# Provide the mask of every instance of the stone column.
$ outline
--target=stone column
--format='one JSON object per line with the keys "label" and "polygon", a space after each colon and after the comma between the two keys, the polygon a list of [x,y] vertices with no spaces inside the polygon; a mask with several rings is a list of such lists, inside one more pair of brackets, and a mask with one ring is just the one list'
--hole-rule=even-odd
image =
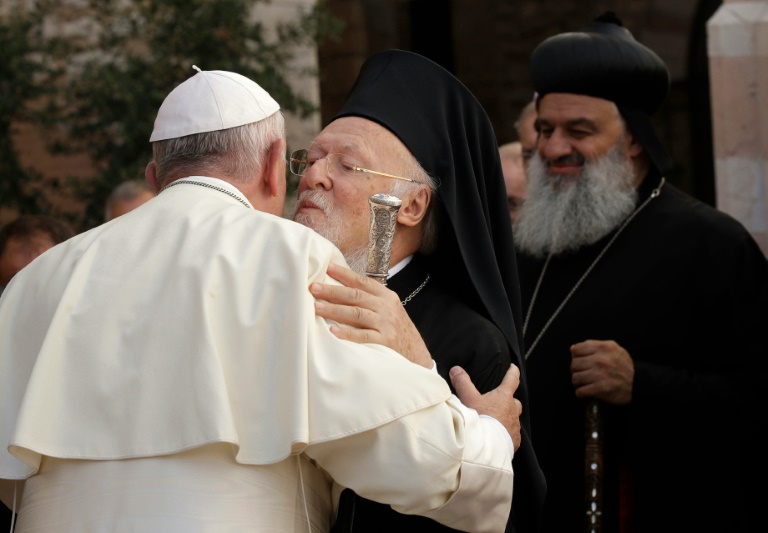
{"label": "stone column", "polygon": [[707,23],[716,183],[716,207],[741,221],[759,243],[764,253],[768,254],[768,0],[724,0],[723,4]]}

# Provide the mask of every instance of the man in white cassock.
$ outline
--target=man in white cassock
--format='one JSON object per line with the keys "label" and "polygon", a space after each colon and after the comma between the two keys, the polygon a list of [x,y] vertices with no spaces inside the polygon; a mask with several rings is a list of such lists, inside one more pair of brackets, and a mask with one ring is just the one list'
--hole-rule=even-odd
{"label": "man in white cassock", "polygon": [[461,403],[428,361],[413,362],[387,346],[350,343],[331,334],[327,320],[317,317],[308,287],[311,282],[337,283],[325,274],[331,262],[346,264],[338,249],[314,231],[281,217],[285,195],[285,132],[279,104],[254,82],[230,71],[200,71],[171,91],[160,108],[151,137],[153,156],[145,175],[158,195],[132,211],[48,250],[12,279],[0,301],[0,498],[19,513],[15,532],[212,531],[328,532],[336,512],[331,487],[333,481],[404,513],[424,515],[457,529],[478,532],[503,530],[510,510],[513,478],[511,458],[520,442],[520,403],[512,397],[519,382],[519,369],[511,367],[501,387],[481,397],[463,372],[451,372]]}

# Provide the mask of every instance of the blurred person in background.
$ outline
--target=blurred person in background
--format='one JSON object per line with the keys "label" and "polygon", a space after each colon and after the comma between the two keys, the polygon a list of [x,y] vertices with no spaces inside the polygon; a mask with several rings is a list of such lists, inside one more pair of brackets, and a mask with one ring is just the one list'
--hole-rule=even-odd
{"label": "blurred person in background", "polygon": [[155,197],[155,192],[145,180],[130,180],[119,184],[114,188],[106,199],[105,206],[104,220],[109,221],[130,211],[150,200]]}
{"label": "blurred person in background", "polygon": [[536,152],[538,139],[538,132],[536,128],[536,103],[535,98],[523,107],[515,124],[518,135],[518,139],[521,144],[523,161],[526,165],[531,158]]}
{"label": "blurred person in background", "polygon": [[45,215],[22,215],[0,228],[0,295],[13,276],[45,251],[75,235],[74,231],[69,224],[51,216]]}
{"label": "blurred person in background", "polygon": [[519,210],[525,200],[526,181],[521,142],[517,141],[504,144],[499,147],[499,151],[506,190],[506,193],[510,215],[512,222],[517,219]]}

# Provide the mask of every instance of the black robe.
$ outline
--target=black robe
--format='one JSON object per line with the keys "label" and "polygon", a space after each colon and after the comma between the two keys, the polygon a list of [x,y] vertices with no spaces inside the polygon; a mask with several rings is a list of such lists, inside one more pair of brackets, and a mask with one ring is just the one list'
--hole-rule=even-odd
{"label": "black robe", "polygon": [[[456,365],[462,366],[472,378],[473,382],[480,392],[487,392],[497,387],[501,382],[512,361],[508,344],[502,332],[490,321],[457,299],[451,291],[445,289],[430,270],[428,260],[417,253],[408,265],[389,280],[387,284],[403,301],[430,275],[430,280],[418,294],[406,304],[405,310],[419,331],[435,361],[439,373],[450,385],[449,370]],[[387,505],[374,502],[357,496],[346,489],[340,508],[339,522],[334,531],[349,531],[370,533],[399,531],[442,532],[457,531],[425,517],[400,514]],[[521,486],[519,495],[529,489]],[[516,469],[515,474],[516,482],[518,474]]]}
{"label": "black robe", "polygon": [[[687,196],[667,183],[659,194],[631,221],[557,316],[526,360],[535,450],[546,477],[548,490],[544,513],[545,532],[558,533],[584,531],[584,402],[575,397],[570,368],[570,345],[589,339],[614,340],[628,351],[636,364],[631,405],[604,408],[604,532],[618,532],[619,494],[622,512],[628,513],[631,533],[693,532],[734,533],[760,530],[753,517],[766,501],[767,456],[758,436],[767,429],[768,293],[768,261],[744,227],[733,218]],[[552,259],[539,290],[524,338],[528,347],[580,277],[612,237],[612,233],[595,244]],[[518,254],[524,313],[528,310],[544,261]],[[640,189],[640,203],[659,182],[659,175],[649,175]]]}
{"label": "black robe", "polygon": [[[428,268],[406,283],[400,281],[419,267],[418,259],[391,280],[391,286],[403,299],[423,281],[428,270],[431,277],[429,284],[406,307],[424,338],[444,377],[454,361],[461,362],[481,392],[495,388],[513,361],[521,370],[521,380],[515,394],[524,406],[520,419],[522,444],[513,457],[514,489],[511,518],[517,533],[535,533],[547,485],[531,446],[530,407],[521,348],[521,306],[516,261],[497,140],[489,117],[473,94],[451,73],[427,58],[409,51],[389,50],[373,54],[364,64],[336,118],[361,117],[385,127],[399,138],[425,170],[438,183],[431,209],[436,217],[437,239],[426,261]],[[421,530],[410,520],[404,531]],[[365,513],[357,509],[357,518]],[[355,531],[372,531],[366,527]]]}

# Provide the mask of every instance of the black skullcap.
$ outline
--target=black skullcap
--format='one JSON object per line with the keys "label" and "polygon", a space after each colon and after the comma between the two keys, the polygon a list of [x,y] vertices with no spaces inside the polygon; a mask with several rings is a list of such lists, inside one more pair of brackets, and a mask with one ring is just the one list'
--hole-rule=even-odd
{"label": "black skullcap", "polygon": [[541,99],[548,93],[565,93],[586,95],[615,102],[630,129],[640,142],[656,167],[663,173],[671,167],[669,156],[658,139],[649,117],[660,108],[668,95],[670,86],[670,76],[666,65],[656,53],[636,40],[615,14],[609,11],[600,16],[582,31],[558,34],[545,40],[534,49],[530,59],[530,71],[535,90]]}
{"label": "black skullcap", "polygon": [[362,117],[382,125],[398,137],[430,175],[439,179],[437,194],[440,217],[437,247],[429,256],[431,277],[490,320],[503,332],[521,366],[518,329],[522,327],[516,262],[497,141],[489,118],[475,97],[456,77],[434,62],[413,52],[390,50],[372,55],[364,64],[336,119],[349,116]]}

